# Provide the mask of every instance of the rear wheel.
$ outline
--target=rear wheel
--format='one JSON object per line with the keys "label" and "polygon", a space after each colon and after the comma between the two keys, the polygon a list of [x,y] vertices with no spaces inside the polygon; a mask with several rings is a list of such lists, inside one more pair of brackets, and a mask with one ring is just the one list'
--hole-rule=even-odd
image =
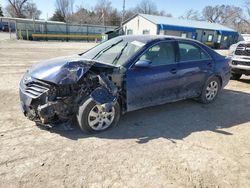
{"label": "rear wheel", "polygon": [[218,94],[219,90],[220,92],[221,85],[220,81],[218,77],[212,77],[214,78],[210,78],[206,83],[203,89],[202,93],[200,97],[200,101],[205,104],[213,102],[216,98]]}
{"label": "rear wheel", "polygon": [[78,124],[82,131],[91,133],[95,133],[104,131],[112,127],[116,126],[119,120],[120,116],[120,108],[118,103],[115,104],[109,111],[105,111],[101,105],[97,104],[90,98],[86,99],[79,108],[77,115]]}
{"label": "rear wheel", "polygon": [[241,78],[242,74],[232,73],[231,79],[234,80],[239,80]]}

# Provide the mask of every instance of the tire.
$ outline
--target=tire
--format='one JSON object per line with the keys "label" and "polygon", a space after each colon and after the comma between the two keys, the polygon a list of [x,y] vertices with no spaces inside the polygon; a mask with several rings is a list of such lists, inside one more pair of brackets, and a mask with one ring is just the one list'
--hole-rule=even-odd
{"label": "tire", "polygon": [[231,79],[234,80],[239,80],[241,78],[242,74],[232,73]]}
{"label": "tire", "polygon": [[[113,106],[110,112],[105,112],[101,109],[101,105],[97,105],[91,98],[87,98],[79,107],[77,115],[76,114],[78,124],[80,128],[83,132],[90,133],[97,133],[108,130],[109,129],[116,126],[120,118],[120,106],[118,102]],[[90,115],[92,114],[93,116]]]}
{"label": "tire", "polygon": [[216,99],[221,88],[221,82],[219,78],[217,77],[213,77],[209,79],[208,79],[206,83],[203,88],[202,92],[199,98],[199,101],[202,103],[207,104],[212,102]]}

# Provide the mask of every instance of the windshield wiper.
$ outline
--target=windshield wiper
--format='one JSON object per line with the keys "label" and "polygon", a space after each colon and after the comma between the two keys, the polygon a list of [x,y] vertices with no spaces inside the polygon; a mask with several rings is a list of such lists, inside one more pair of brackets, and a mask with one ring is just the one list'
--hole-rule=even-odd
{"label": "windshield wiper", "polygon": [[120,52],[115,58],[112,63],[112,64],[116,64],[118,60],[119,60],[127,46],[128,46],[128,41],[123,48],[122,48]]}
{"label": "windshield wiper", "polygon": [[124,39],[120,40],[117,42],[103,49],[96,54],[92,59],[92,60],[95,59],[99,58],[103,53],[107,51],[111,48],[117,45],[123,41],[123,40]]}

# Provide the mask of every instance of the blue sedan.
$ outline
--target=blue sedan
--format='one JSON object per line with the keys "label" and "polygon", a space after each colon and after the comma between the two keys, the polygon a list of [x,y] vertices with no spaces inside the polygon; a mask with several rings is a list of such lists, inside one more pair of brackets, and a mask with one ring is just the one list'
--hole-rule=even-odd
{"label": "blue sedan", "polygon": [[203,103],[210,103],[215,100],[219,92],[228,82],[230,78],[230,74],[229,59],[225,58],[206,46],[197,41],[182,38],[166,36],[154,36],[145,35],[141,36],[120,36],[100,44],[84,53],[74,56],[53,59],[41,62],[30,69],[23,77],[20,83],[20,93],[21,107],[25,116],[39,124],[53,126],[64,123],[70,124],[76,120],[83,131],[92,132],[98,132],[106,130],[117,125],[121,114],[143,108],[181,100],[191,98],[197,99]]}

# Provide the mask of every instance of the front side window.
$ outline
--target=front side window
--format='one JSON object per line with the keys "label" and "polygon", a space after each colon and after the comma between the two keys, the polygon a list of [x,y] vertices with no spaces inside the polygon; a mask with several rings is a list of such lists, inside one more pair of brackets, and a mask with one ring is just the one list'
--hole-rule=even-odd
{"label": "front side window", "polygon": [[154,66],[164,65],[171,64],[175,63],[175,53],[174,46],[172,42],[162,42],[164,43],[160,43],[150,48],[141,56],[140,60],[147,60],[152,62],[151,65]]}
{"label": "front side window", "polygon": [[192,61],[201,60],[210,59],[210,58],[206,52],[205,52],[200,48],[194,45],[187,43],[185,43],[179,42],[179,50],[180,58],[180,62]]}

